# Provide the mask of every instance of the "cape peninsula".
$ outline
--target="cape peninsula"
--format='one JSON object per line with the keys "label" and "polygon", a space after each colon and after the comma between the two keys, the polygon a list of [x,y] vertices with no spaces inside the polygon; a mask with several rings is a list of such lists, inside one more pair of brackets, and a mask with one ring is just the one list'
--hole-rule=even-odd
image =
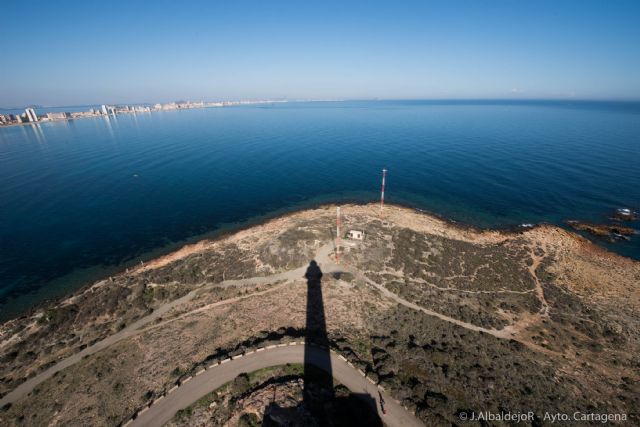
{"label": "cape peninsula", "polygon": [[0,425],[113,425],[409,425],[450,426],[485,413],[509,413],[532,417],[525,425],[549,425],[548,413],[595,417],[615,414],[637,425],[640,405],[640,263],[606,251],[570,231],[547,224],[517,231],[480,230],[464,227],[402,206],[341,205],[341,234],[336,236],[336,205],[292,213],[213,240],[205,240],[86,287],[67,298],[2,324],[0,331]]}

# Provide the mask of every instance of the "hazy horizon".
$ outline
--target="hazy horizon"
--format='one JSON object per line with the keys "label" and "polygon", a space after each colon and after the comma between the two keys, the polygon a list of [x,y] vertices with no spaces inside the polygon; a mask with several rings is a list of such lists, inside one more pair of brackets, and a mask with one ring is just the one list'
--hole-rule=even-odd
{"label": "hazy horizon", "polygon": [[7,108],[30,105],[56,106],[169,102],[178,99],[232,100],[243,99],[439,99],[605,100],[640,101],[640,50],[636,49],[640,38],[640,4],[636,2],[566,1],[515,2],[499,0],[488,3],[469,1],[396,2],[387,4],[324,2],[320,4],[238,2],[233,4],[204,2],[124,2],[116,0],[105,5],[70,1],[63,4],[35,1],[27,8],[15,2],[4,5],[0,21],[0,38],[3,42],[3,65],[0,69],[0,106]]}
{"label": "hazy horizon", "polygon": [[640,98],[636,99],[594,98],[589,99],[569,98],[365,98],[351,99],[347,98],[339,99],[297,99],[275,98],[209,99],[202,99],[198,98],[188,99],[177,99],[172,100],[160,101],[138,101],[117,103],[112,103],[94,102],[82,104],[50,105],[28,104],[16,106],[0,106],[0,110],[17,110],[27,108],[58,108],[85,107],[98,106],[102,104],[109,105],[153,105],[157,103],[185,102],[196,102],[257,101],[315,102],[408,102],[412,101],[419,102],[441,102],[445,103],[450,102],[462,103],[466,102],[473,103],[537,103],[554,102],[563,103],[623,103],[635,104],[640,103]]}

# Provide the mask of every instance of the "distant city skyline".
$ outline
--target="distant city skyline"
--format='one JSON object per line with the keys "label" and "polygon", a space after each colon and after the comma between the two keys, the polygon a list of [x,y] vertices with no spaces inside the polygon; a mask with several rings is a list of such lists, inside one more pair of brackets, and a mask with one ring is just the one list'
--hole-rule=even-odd
{"label": "distant city skyline", "polygon": [[0,107],[160,103],[178,100],[308,99],[538,99],[640,100],[640,25],[640,2],[576,0],[516,2],[501,0],[482,2],[464,0],[425,2],[321,2],[314,4],[284,1],[272,2],[124,2],[116,0],[108,3],[74,2],[55,3],[34,1],[27,6],[14,1],[3,5],[0,17],[0,36],[3,46],[0,74]]}

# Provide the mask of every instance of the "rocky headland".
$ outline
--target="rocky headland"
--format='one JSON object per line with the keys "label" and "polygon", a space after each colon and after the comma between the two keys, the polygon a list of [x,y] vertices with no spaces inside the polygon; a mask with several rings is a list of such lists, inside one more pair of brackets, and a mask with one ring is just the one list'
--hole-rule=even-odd
{"label": "rocky headland", "polygon": [[[624,414],[630,425],[640,424],[640,263],[611,253],[560,227],[543,225],[516,232],[481,230],[464,227],[403,207],[386,206],[382,214],[377,205],[342,205],[341,254],[335,258],[335,205],[290,214],[212,241],[203,241],[88,287],[61,301],[0,325],[0,425],[70,425],[115,426],[125,424],[152,403],[166,401],[172,390],[220,361],[270,346],[310,339],[308,332],[308,280],[304,275],[313,259],[323,272],[321,283],[326,345],[425,425],[433,426],[460,425],[460,413],[534,412],[535,418],[529,425],[548,425],[544,413],[591,413]],[[304,412],[267,410],[269,402],[283,408],[299,406],[304,394],[300,366],[292,363],[250,373],[200,396],[173,416],[168,425],[255,425],[270,416],[268,422],[308,422]],[[353,392],[336,382],[329,392],[337,399],[329,412],[339,418],[349,416],[342,406]],[[348,239],[349,230],[364,231],[364,240]],[[299,418],[286,419],[285,412]]]}

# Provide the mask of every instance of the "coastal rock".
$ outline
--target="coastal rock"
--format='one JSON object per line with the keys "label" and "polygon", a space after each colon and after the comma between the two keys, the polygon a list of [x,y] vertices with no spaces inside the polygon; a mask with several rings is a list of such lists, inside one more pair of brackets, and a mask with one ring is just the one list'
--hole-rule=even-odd
{"label": "coastal rock", "polygon": [[569,220],[565,222],[575,230],[587,232],[593,235],[605,238],[612,242],[619,240],[630,240],[630,236],[635,234],[635,229],[628,227],[615,224],[612,225],[608,224],[598,224],[574,220]]}
{"label": "coastal rock", "polygon": [[638,214],[638,213],[628,208],[620,208],[616,210],[612,216],[612,219],[622,221],[635,221],[639,219]]}

